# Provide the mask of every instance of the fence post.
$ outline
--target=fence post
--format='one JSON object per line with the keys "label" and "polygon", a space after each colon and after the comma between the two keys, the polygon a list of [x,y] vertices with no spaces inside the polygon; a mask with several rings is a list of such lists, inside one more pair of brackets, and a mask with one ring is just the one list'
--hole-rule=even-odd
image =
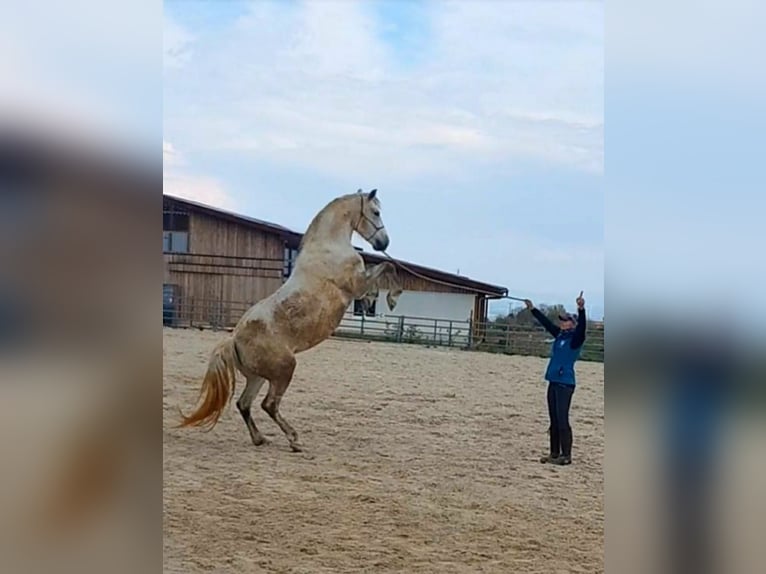
{"label": "fence post", "polygon": [[397,334],[397,342],[401,343],[402,341],[404,326],[404,316],[400,316],[399,319]]}
{"label": "fence post", "polygon": [[437,345],[437,331],[438,319],[434,319],[433,341],[435,345],[436,343]]}
{"label": "fence post", "polygon": [[361,316],[361,322],[360,331],[360,335],[363,336],[364,334],[365,314],[367,313],[363,312]]}
{"label": "fence post", "polygon": [[453,322],[451,319],[449,322],[448,342],[448,346],[451,347],[452,345],[452,332]]}
{"label": "fence post", "polygon": [[468,325],[468,346],[470,349],[473,345],[473,342],[474,320],[469,320]]}

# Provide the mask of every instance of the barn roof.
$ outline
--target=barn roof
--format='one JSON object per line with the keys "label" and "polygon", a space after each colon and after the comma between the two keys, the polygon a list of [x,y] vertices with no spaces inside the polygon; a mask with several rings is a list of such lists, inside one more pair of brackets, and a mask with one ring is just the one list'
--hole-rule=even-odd
{"label": "barn roof", "polygon": [[[474,280],[462,275],[454,274],[412,263],[399,259],[394,259],[404,267],[418,274],[438,282],[448,283],[458,288],[492,296],[496,296],[500,297],[508,294],[507,288]],[[359,250],[367,263],[379,263],[389,259],[383,255]]]}
{"label": "barn roof", "polygon": [[[297,248],[299,244],[303,234],[280,225],[214,207],[194,201],[163,193],[163,197],[188,208],[217,218],[252,227],[257,230],[282,236],[288,241],[289,245]],[[434,281],[448,283],[457,288],[491,296],[501,297],[507,294],[507,288],[474,280],[462,275],[454,274],[412,263],[398,259],[394,260],[420,275]],[[385,256],[375,253],[364,251],[357,248],[367,263],[377,263],[387,260]]]}
{"label": "barn roof", "polygon": [[163,194],[163,198],[167,198],[174,202],[185,206],[190,209],[216,218],[230,221],[257,229],[257,230],[282,236],[293,241],[299,241],[302,236],[302,234],[280,225],[218,208],[194,201],[167,194]]}

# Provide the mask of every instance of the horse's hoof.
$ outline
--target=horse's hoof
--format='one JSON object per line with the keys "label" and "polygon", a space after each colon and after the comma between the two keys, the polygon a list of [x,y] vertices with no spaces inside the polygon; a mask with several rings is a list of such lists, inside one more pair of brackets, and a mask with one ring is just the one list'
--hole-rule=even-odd
{"label": "horse's hoof", "polygon": [[298,443],[293,442],[293,443],[290,444],[290,446],[293,452],[303,452],[303,446]]}
{"label": "horse's hoof", "polygon": [[258,447],[263,446],[265,446],[271,444],[271,440],[265,437],[261,437],[261,438],[257,440],[255,438],[253,441],[254,446]]}

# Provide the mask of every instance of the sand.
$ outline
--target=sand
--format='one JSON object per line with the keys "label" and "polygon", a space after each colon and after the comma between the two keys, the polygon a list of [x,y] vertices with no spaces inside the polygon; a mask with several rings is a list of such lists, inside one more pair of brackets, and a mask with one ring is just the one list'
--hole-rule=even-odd
{"label": "sand", "polygon": [[[164,333],[164,544],[166,573],[413,573],[516,573],[603,572],[604,513],[603,508],[603,365],[578,362],[578,385],[571,410],[574,438],[573,465],[561,467],[540,464],[538,458],[547,449],[544,359],[392,344],[330,340],[299,356],[296,374],[280,408],[283,415],[297,429],[306,452],[293,454],[280,430],[260,408],[254,408],[256,423],[273,443],[255,448],[233,402],[213,431],[174,429],[179,405],[188,413],[195,404],[210,350],[226,333],[166,329]],[[245,383],[240,376],[236,397]]]}

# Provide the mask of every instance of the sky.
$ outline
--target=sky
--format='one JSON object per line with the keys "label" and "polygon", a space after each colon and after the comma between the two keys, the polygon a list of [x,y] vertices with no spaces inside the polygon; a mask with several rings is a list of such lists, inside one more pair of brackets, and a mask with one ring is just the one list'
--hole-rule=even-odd
{"label": "sky", "polygon": [[[601,319],[604,312],[604,13],[603,2],[502,1],[362,2],[320,0],[269,2],[171,0],[164,3],[163,40],[164,191],[303,231],[317,211],[337,195],[377,187],[392,256],[509,288],[509,293],[543,304],[563,303],[571,311],[582,289],[590,316]],[[507,301],[493,305],[492,313],[508,311]]]}

